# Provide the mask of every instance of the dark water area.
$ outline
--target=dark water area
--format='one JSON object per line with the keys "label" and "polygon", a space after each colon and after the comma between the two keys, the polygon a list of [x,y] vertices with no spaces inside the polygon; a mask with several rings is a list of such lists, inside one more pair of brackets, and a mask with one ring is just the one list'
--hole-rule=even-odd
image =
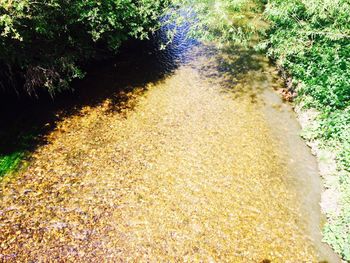
{"label": "dark water area", "polygon": [[120,95],[121,90],[127,92],[137,87],[143,87],[150,82],[156,82],[163,79],[174,71],[180,65],[190,58],[185,55],[187,50],[199,43],[195,40],[187,38],[188,28],[185,26],[178,31],[171,42],[162,51],[160,47],[167,42],[167,27],[161,30],[145,41],[129,40],[119,49],[117,54],[107,56],[103,54],[104,58],[88,62],[83,68],[87,75],[81,80],[76,80],[71,83],[71,89],[52,96],[45,91],[39,90],[36,95],[21,94],[14,91],[0,91],[0,156],[10,154],[14,151],[32,151],[38,146],[45,143],[44,136],[55,128],[55,123],[64,117],[75,113],[84,106],[94,106],[109,98],[115,107],[126,99]]}

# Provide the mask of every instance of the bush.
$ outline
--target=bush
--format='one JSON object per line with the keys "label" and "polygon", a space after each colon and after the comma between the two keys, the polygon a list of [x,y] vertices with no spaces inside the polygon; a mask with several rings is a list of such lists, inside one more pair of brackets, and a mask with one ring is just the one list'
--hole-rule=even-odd
{"label": "bush", "polygon": [[324,146],[333,150],[337,155],[337,161],[339,169],[339,182],[341,194],[341,213],[337,215],[328,215],[330,220],[325,229],[325,240],[330,243],[333,248],[347,260],[350,260],[350,228],[348,223],[350,216],[350,95],[350,2],[346,0],[292,0],[288,1],[278,0],[272,0],[266,5],[265,15],[272,25],[267,33],[266,43],[268,54],[272,57],[294,78],[294,82],[297,83],[298,101],[303,103],[307,107],[316,108],[320,113],[312,139],[320,140]]}
{"label": "bush", "polygon": [[24,0],[15,1],[9,0],[3,0],[0,5],[0,86],[4,88],[17,88],[23,86],[28,94],[34,94],[37,88],[44,87],[52,94],[69,87],[69,83],[72,79],[82,77],[83,73],[79,66],[83,62],[94,57],[98,49],[115,51],[123,41],[129,38],[143,39],[148,37],[149,32],[156,29],[158,25],[158,20],[163,10],[168,4],[167,0],[77,0],[44,0],[40,1]]}
{"label": "bush", "polygon": [[[180,7],[181,12],[177,11],[180,9],[175,9],[176,14],[173,16],[181,24],[183,17],[186,17],[186,22],[191,24],[190,32],[190,36],[203,41],[210,42],[215,42],[221,44],[239,44],[244,45],[248,44],[251,39],[258,31],[257,22],[260,21],[264,1],[252,0],[172,0],[173,4]],[[184,13],[190,13],[185,16]],[[186,7],[182,9],[181,7]]]}

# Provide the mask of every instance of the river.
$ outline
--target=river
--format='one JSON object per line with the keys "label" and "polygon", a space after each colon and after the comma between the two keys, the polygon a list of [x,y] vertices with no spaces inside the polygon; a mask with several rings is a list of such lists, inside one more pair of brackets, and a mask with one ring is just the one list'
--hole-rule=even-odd
{"label": "river", "polygon": [[277,91],[283,84],[274,68],[264,56],[252,50],[233,46],[219,49],[212,45],[199,44],[180,35],[165,51],[159,51],[154,43],[130,45],[122,50],[115,60],[94,65],[86,78],[76,84],[76,92],[63,102],[57,114],[63,115],[47,135],[45,144],[37,147],[27,168],[1,181],[0,226],[0,259],[5,261],[30,262],[64,261],[85,262],[99,261],[162,262],[314,262],[322,261],[339,262],[338,257],[322,242],[321,229],[322,217],[319,204],[322,189],[315,159],[299,136],[300,128],[290,105],[282,101]]}

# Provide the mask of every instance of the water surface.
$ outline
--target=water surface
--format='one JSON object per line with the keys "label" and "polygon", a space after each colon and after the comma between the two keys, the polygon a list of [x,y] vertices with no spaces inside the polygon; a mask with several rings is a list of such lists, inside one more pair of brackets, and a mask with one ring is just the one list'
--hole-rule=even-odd
{"label": "water surface", "polygon": [[88,262],[103,259],[114,261],[156,262],[160,261],[251,262],[315,262],[321,260],[338,261],[329,248],[321,243],[319,202],[321,188],[314,158],[298,136],[300,130],[290,107],[282,102],[274,90],[282,85],[274,69],[263,56],[251,50],[228,46],[220,50],[210,45],[200,45],[180,37],[167,50],[159,52],[152,44],[148,49],[138,50],[138,46],[124,50],[116,61],[95,67],[87,78],[81,82],[75,95],[81,103],[75,106],[75,111],[65,116],[47,137],[47,144],[38,148],[29,167],[15,178],[8,178],[1,182],[0,224],[0,259],[16,261],[48,261],[59,260]]}

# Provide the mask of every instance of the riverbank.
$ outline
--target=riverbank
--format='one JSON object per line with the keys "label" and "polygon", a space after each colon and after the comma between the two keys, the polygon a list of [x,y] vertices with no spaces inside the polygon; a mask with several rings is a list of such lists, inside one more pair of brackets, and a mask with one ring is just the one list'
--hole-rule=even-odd
{"label": "riverbank", "polygon": [[346,260],[350,260],[350,205],[350,89],[350,63],[349,59],[350,49],[350,23],[348,15],[350,8],[346,1],[290,1],[286,2],[270,1],[265,10],[265,15],[270,24],[270,28],[267,32],[267,38],[265,42],[267,54],[275,60],[277,65],[282,68],[290,77],[288,81],[289,87],[294,93],[296,111],[303,129],[302,135],[318,159],[320,172],[324,181],[325,191],[322,196],[321,206],[328,219],[324,231],[324,240],[332,246],[334,250]]}
{"label": "riverbank", "polygon": [[350,229],[348,225],[349,219],[349,192],[350,187],[348,179],[345,179],[349,176],[349,172],[341,168],[338,157],[341,153],[342,146],[335,147],[326,140],[318,138],[311,138],[307,136],[309,132],[319,126],[319,117],[321,113],[314,109],[304,109],[300,106],[296,106],[295,109],[300,123],[303,129],[302,136],[311,150],[318,160],[319,173],[322,178],[324,187],[320,204],[323,212],[327,217],[327,222],[323,229],[324,237],[324,241],[330,244],[334,250],[342,256],[345,260],[349,260]]}
{"label": "riverbank", "polygon": [[350,259],[350,192],[350,63],[349,59],[350,49],[350,22],[349,17],[350,7],[346,0],[332,1],[327,0],[317,1],[305,1],[301,0],[283,1],[270,1],[266,2],[247,0],[234,2],[222,1],[217,1],[212,6],[199,0],[189,3],[199,14],[201,23],[194,35],[199,36],[206,40],[241,43],[264,51],[274,62],[276,66],[282,70],[286,83],[281,95],[288,101],[292,101],[299,116],[300,122],[304,129],[301,135],[310,146],[314,154],[318,157],[321,175],[324,179],[325,192],[322,199],[322,207],[328,218],[324,231],[324,239],[346,260]]}

